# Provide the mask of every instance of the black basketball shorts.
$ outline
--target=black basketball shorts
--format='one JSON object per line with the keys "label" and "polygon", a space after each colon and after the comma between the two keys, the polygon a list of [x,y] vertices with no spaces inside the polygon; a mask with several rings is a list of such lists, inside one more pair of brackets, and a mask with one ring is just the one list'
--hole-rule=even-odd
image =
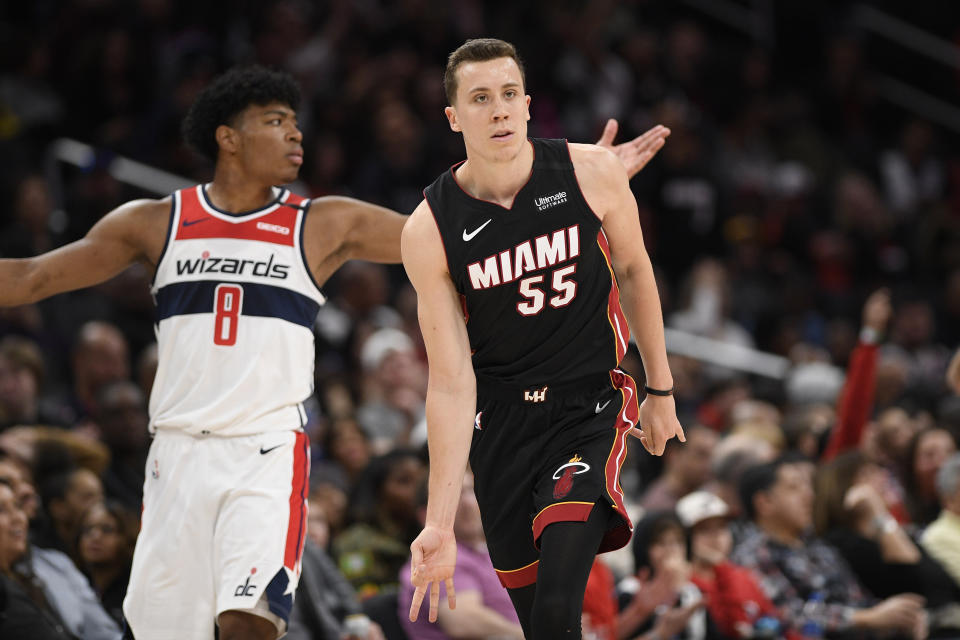
{"label": "black basketball shorts", "polygon": [[627,544],[633,528],[625,509],[619,475],[626,455],[628,431],[637,424],[639,413],[635,380],[619,369],[560,385],[531,388],[504,387],[478,382],[477,414],[470,455],[476,492],[491,560],[504,587],[519,588],[536,582],[540,535],[548,524],[563,521],[586,521],[598,500],[611,506],[619,517],[611,518],[611,526],[601,543],[600,552],[615,550]]}

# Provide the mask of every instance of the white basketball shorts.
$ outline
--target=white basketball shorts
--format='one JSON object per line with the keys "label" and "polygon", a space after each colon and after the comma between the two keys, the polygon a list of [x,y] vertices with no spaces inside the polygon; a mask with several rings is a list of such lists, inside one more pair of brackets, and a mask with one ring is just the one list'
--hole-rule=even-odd
{"label": "white basketball shorts", "polygon": [[212,640],[215,622],[223,611],[242,610],[274,621],[280,635],[284,635],[300,573],[300,561],[306,532],[309,467],[309,443],[303,431],[285,431],[238,437],[198,437],[170,431],[158,431],[149,450],[144,488],[142,526],[136,543],[128,591],[122,607],[136,640]]}

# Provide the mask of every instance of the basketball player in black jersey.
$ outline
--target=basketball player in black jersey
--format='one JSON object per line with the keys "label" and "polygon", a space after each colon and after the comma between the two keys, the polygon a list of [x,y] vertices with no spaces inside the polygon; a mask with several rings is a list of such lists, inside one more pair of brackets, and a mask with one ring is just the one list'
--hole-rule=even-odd
{"label": "basketball player in black jersey", "polygon": [[[684,438],[671,393],[673,384],[666,357],[661,311],[651,264],[643,245],[637,207],[623,166],[611,152],[596,146],[527,138],[530,97],[525,95],[523,71],[513,46],[497,39],[470,40],[450,55],[444,81],[449,103],[446,112],[451,129],[463,134],[467,158],[425,189],[425,199],[406,223],[402,238],[403,261],[418,294],[419,317],[430,365],[427,411],[431,468],[426,526],[412,545],[414,595],[409,616],[414,620],[429,589],[429,620],[437,619],[440,583],[445,583],[449,607],[455,607],[453,576],[456,559],[453,520],[468,454],[491,558],[502,583],[508,589],[528,639],[580,638],[582,602],[587,578],[596,553],[625,546],[632,530],[618,481],[628,435],[638,436],[649,453],[660,455],[670,437]],[[646,399],[638,407],[636,386],[630,376],[616,369],[629,343],[628,325],[633,330],[646,371]],[[669,131],[659,126],[645,162],[661,147]]]}

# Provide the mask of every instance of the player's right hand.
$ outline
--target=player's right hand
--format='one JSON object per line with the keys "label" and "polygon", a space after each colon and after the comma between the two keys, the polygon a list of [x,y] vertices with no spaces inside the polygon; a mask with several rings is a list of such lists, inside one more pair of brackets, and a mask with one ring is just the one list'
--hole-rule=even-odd
{"label": "player's right hand", "polygon": [[428,589],[430,593],[428,621],[436,623],[439,607],[439,585],[442,580],[445,584],[449,609],[455,609],[456,602],[453,578],[456,561],[456,541],[452,529],[444,529],[427,525],[421,532],[411,545],[412,560],[411,565],[411,582],[415,588],[409,614],[410,621],[415,622],[418,618],[423,600]]}

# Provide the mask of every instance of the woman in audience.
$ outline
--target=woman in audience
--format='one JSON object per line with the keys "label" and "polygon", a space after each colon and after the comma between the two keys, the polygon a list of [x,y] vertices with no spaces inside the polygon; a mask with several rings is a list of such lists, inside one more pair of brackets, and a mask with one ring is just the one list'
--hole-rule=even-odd
{"label": "woman in audience", "polygon": [[81,518],[77,546],[80,567],[87,576],[97,596],[107,613],[122,626],[122,604],[126,591],[137,532],[137,525],[131,515],[120,504],[111,502],[105,503],[99,502],[89,508]]}
{"label": "woman in audience", "polygon": [[426,475],[426,467],[417,452],[406,449],[398,449],[373,459],[364,471],[350,496],[349,516],[352,524],[333,540],[332,551],[342,572],[353,585],[361,599],[386,590],[398,589],[398,572],[409,557],[409,545],[420,530],[416,515],[416,489]]}
{"label": "woman in audience", "polygon": [[958,450],[955,437],[947,429],[932,427],[923,430],[915,435],[909,446],[907,461],[909,468],[905,471],[904,483],[912,522],[918,526],[924,526],[935,520],[939,513],[939,503],[935,485],[936,474],[943,462]]}
{"label": "woman in audience", "polygon": [[939,564],[919,548],[888,510],[889,499],[884,495],[887,488],[882,468],[858,451],[852,451],[839,456],[818,471],[815,488],[814,519],[817,532],[840,551],[864,586],[879,599],[903,593],[916,593],[925,597],[927,610],[936,611],[960,600],[960,588]]}
{"label": "woman in audience", "polygon": [[42,589],[35,584],[24,580],[13,570],[13,564],[27,552],[28,542],[28,521],[26,515],[18,503],[14,490],[8,482],[0,479],[0,637],[11,640],[70,640],[71,636],[65,629],[62,621],[45,599]]}

